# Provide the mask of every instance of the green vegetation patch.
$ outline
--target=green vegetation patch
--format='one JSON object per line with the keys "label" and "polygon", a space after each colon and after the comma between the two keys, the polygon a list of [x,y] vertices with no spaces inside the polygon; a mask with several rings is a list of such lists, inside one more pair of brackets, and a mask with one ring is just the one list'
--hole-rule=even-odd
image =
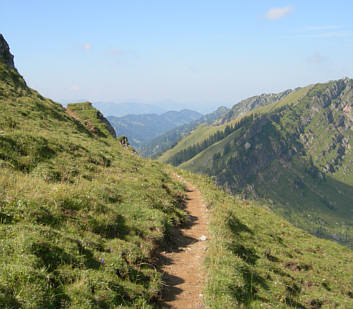
{"label": "green vegetation patch", "polygon": [[298,227],[302,228],[316,236],[336,241],[353,249],[353,225],[352,220],[353,174],[352,129],[351,105],[353,94],[353,80],[344,79],[323,84],[318,84],[295,90],[279,101],[256,109],[226,124],[229,134],[225,131],[218,131],[203,141],[182,149],[172,157],[171,163],[190,171],[216,177],[218,183],[227,191],[256,199],[266,199],[272,210],[285,218]]}
{"label": "green vegetation patch", "polygon": [[353,253],[348,249],[330,241],[316,238],[305,232],[294,227],[289,223],[271,212],[266,204],[242,199],[239,195],[231,196],[219,190],[211,181],[201,176],[197,176],[185,171],[178,172],[191,181],[200,189],[209,210],[210,228],[210,238],[205,265],[205,269],[207,276],[207,284],[205,288],[207,307],[213,308],[353,308],[353,270],[352,265]]}
{"label": "green vegetation patch", "polygon": [[152,308],[159,297],[162,284],[161,275],[153,263],[153,252],[168,233],[170,227],[186,220],[186,214],[183,209],[184,188],[165,173],[161,164],[143,159],[124,147],[112,136],[97,111],[88,103],[70,105],[71,115],[60,105],[42,97],[36,92],[26,87],[24,81],[15,70],[10,72],[0,71],[6,78],[0,81],[0,216],[0,308]]}

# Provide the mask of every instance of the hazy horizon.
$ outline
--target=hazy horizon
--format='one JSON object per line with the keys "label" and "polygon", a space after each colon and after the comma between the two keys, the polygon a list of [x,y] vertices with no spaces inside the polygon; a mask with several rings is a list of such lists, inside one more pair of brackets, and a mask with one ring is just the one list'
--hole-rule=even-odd
{"label": "hazy horizon", "polygon": [[233,1],[180,1],[176,2],[154,1],[106,1],[102,3],[91,3],[84,1],[67,1],[53,2],[39,1],[29,3],[16,0],[1,5],[5,13],[0,22],[0,31],[8,42],[15,57],[15,64],[30,86],[44,95],[59,102],[74,102],[82,100],[119,103],[132,102],[164,106],[168,109],[193,109],[204,113],[212,111],[222,105],[229,107],[245,98],[263,93],[273,93],[314,83],[353,76],[353,3],[349,1],[322,1],[318,4],[301,1],[257,1],[239,4]]}

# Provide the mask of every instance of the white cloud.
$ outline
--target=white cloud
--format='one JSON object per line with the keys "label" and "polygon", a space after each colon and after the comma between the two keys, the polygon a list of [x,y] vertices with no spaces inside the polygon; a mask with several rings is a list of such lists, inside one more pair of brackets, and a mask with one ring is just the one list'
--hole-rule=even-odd
{"label": "white cloud", "polygon": [[287,7],[277,8],[272,8],[268,10],[266,14],[266,18],[270,20],[274,20],[282,18],[291,13],[295,11],[294,10],[291,6],[285,6]]}
{"label": "white cloud", "polygon": [[85,50],[90,50],[92,47],[92,45],[88,43],[86,43],[82,45],[82,48]]}

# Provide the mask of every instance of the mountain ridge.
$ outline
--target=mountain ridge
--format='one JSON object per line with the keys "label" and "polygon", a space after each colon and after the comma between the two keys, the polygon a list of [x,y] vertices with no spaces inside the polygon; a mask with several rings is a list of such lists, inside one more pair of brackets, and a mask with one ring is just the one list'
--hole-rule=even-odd
{"label": "mountain ridge", "polygon": [[194,121],[175,128],[161,135],[146,143],[139,147],[139,153],[144,157],[150,157],[155,158],[164,152],[171,148],[181,139],[188,134],[197,127],[202,124],[209,125],[212,123],[228,110],[228,108],[222,106],[212,113],[204,115],[199,119]]}
{"label": "mountain ridge", "polygon": [[120,103],[108,102],[92,102],[93,106],[102,112],[106,117],[109,116],[122,117],[128,115],[150,114],[151,113],[159,114],[159,115],[168,111],[164,108],[157,105],[133,102],[124,102]]}
{"label": "mountain ridge", "polygon": [[280,100],[288,95],[294,90],[289,89],[276,94],[274,93],[266,93],[248,98],[241,101],[234,105],[229,112],[225,115],[220,118],[214,123],[220,125],[229,122],[247,113],[256,108],[268,105],[276,102]]}
{"label": "mountain ridge", "polygon": [[0,308],[113,308],[121,305],[138,308],[153,308],[162,286],[162,274],[151,266],[153,253],[157,246],[168,234],[167,230],[187,219],[183,209],[184,188],[165,172],[160,164],[142,159],[129,148],[121,144],[111,133],[100,113],[90,103],[72,104],[67,107],[74,115],[67,112],[62,105],[42,96],[37,92],[27,87],[21,76],[0,58],[0,248]]}
{"label": "mountain ridge", "polygon": [[[165,151],[160,154],[159,159],[162,162],[166,163],[170,163],[173,161],[173,157],[180,151],[186,147],[192,146],[192,141],[196,140],[200,143],[204,142],[207,139],[217,130],[217,126],[219,131],[224,130],[230,124],[234,123],[237,119],[241,117],[247,113],[257,108],[263,107],[272,103],[275,103],[289,95],[293,90],[289,89],[276,94],[263,94],[251,97],[243,100],[235,104],[226,114],[222,115],[211,124],[205,124],[210,127],[209,134],[205,134],[207,130],[203,129],[193,128],[195,132],[188,137],[187,135],[184,139],[179,140],[177,144],[171,149]],[[198,140],[197,136],[200,134],[203,138]],[[185,144],[183,143],[189,139],[191,140]],[[195,139],[192,135],[196,135]]]}
{"label": "mountain ridge", "polygon": [[180,111],[169,111],[162,114],[161,115],[155,114],[128,115],[121,117],[108,116],[107,118],[111,123],[118,135],[123,135],[128,137],[133,147],[138,147],[146,143],[156,137],[180,125],[193,121],[202,117],[202,114],[188,109],[184,109]]}
{"label": "mountain ridge", "polygon": [[[224,125],[219,127],[219,131],[210,130],[207,139],[195,140],[193,145],[180,149],[173,157],[169,158],[170,162],[192,171],[215,176],[219,184],[229,191],[259,198],[266,198],[272,202],[272,209],[300,227],[305,229],[318,236],[336,240],[349,246],[353,244],[353,227],[351,217],[352,172],[350,168],[352,138],[350,129],[352,122],[352,79],[344,79],[318,84],[296,90],[279,101],[256,109],[228,123],[228,134],[225,134]],[[336,221],[343,225],[342,229],[336,225]],[[219,139],[211,139],[218,133]]]}
{"label": "mountain ridge", "polygon": [[[185,211],[187,191],[177,174],[181,175],[200,189],[211,223],[205,267],[204,301],[209,308],[224,308],[262,306],[309,308],[333,307],[348,308],[353,307],[352,268],[353,253],[346,248],[329,241],[318,239],[296,228],[268,210],[268,201],[255,202],[240,195],[230,195],[218,190],[211,179],[173,168],[155,161],[143,159],[115,138],[98,110],[88,102],[69,105],[66,111],[62,105],[44,97],[34,90],[27,87],[23,79],[16,70],[9,68],[0,58],[0,264],[0,307],[5,309],[20,308],[142,308],[151,309],[157,307],[164,287],[163,274],[156,263],[156,256],[163,244],[175,245],[173,237],[180,226],[190,226],[196,218],[191,218]],[[197,239],[188,239],[187,243],[195,243]],[[181,292],[174,287],[176,295]]]}

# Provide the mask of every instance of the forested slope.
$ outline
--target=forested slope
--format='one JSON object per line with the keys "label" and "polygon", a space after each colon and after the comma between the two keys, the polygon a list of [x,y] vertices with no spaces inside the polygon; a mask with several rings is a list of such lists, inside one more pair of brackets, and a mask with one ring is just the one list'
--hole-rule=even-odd
{"label": "forested slope", "polygon": [[[353,172],[351,166],[353,161],[352,146],[352,79],[342,79],[323,84],[318,84],[294,91],[276,103],[261,107],[226,124],[217,131],[213,128],[208,138],[181,149],[167,161],[192,171],[215,176],[218,183],[227,190],[256,198],[265,198],[271,203],[274,210],[298,226],[303,228],[318,236],[333,239],[352,247],[353,238],[352,201]],[[225,129],[228,125],[228,135]]]}

